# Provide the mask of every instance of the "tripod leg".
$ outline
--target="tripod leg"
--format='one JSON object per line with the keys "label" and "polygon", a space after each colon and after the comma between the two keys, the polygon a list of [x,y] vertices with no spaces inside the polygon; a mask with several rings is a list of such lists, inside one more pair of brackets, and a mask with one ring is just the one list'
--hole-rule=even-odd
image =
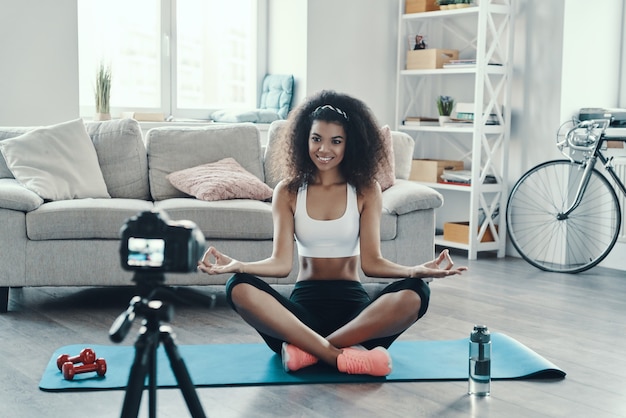
{"label": "tripod leg", "polygon": [[149,333],[143,332],[138,338],[135,344],[135,355],[128,382],[121,415],[122,418],[126,418],[137,417],[145,384],[145,379],[153,360],[155,348],[158,344],[159,335],[156,333]]}
{"label": "tripod leg", "polygon": [[206,417],[187,368],[183,359],[180,354],[172,336],[172,331],[170,326],[161,326],[161,338],[173,372],[179,385],[192,417],[195,418],[204,418]]}

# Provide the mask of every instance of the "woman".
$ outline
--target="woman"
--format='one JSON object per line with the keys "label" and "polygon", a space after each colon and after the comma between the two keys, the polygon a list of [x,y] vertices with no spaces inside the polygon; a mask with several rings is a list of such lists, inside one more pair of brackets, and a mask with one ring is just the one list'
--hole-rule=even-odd
{"label": "woman", "polygon": [[[367,106],[356,98],[330,91],[324,91],[308,99],[291,114],[280,143],[279,171],[283,179],[274,190],[272,205],[274,224],[273,251],[269,258],[254,262],[240,262],[210,247],[199,264],[199,270],[209,274],[234,273],[226,285],[227,300],[243,319],[257,330],[272,350],[281,354],[285,371],[295,371],[322,361],[345,373],[383,376],[391,373],[391,359],[386,349],[403,332],[426,313],[430,291],[423,278],[439,278],[462,273],[467,267],[454,268],[447,249],[434,260],[418,266],[401,266],[382,257],[380,249],[380,221],[382,209],[382,191],[372,175],[387,157],[376,120]],[[284,297],[258,277],[285,277],[291,272],[294,244],[298,248],[299,270],[294,290],[289,298]],[[360,282],[358,272],[359,265],[366,276],[396,279],[371,300]]]}

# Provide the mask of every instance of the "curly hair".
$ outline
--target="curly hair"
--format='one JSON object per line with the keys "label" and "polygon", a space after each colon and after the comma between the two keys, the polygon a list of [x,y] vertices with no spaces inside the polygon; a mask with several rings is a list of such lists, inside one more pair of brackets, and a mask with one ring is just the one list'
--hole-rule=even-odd
{"label": "curly hair", "polygon": [[377,121],[369,107],[359,99],[334,91],[324,90],[308,98],[291,112],[286,126],[281,130],[277,145],[280,157],[273,160],[278,164],[273,169],[279,177],[285,179],[289,190],[295,192],[300,186],[313,180],[317,169],[309,155],[309,138],[312,124],[315,120],[342,124],[347,138],[344,158],[339,167],[345,179],[359,191],[372,184],[380,165],[389,159]]}

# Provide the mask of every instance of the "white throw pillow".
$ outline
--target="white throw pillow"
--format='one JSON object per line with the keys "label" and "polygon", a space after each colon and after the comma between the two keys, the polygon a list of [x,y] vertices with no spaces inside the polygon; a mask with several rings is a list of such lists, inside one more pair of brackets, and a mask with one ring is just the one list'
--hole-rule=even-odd
{"label": "white throw pillow", "polygon": [[36,193],[45,200],[67,200],[77,198],[110,198],[99,164],[95,148],[86,130],[82,118],[72,121],[33,130],[23,135],[0,142],[0,149],[12,174],[22,185]]}

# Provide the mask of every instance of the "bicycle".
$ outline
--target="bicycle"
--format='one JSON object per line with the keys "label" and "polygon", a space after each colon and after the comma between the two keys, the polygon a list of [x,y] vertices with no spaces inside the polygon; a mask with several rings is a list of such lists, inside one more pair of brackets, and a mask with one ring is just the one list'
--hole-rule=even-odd
{"label": "bicycle", "polygon": [[601,262],[615,246],[621,227],[622,213],[616,191],[605,176],[595,166],[600,162],[616,186],[626,197],[626,187],[614,170],[612,156],[607,158],[603,152],[607,140],[626,142],[626,136],[607,136],[606,131],[610,123],[608,118],[582,121],[574,120],[563,123],[557,133],[557,148],[568,158],[544,162],[530,169],[516,182],[509,196],[506,213],[508,235],[514,247],[525,260],[539,269],[551,272],[576,273],[586,271]]}

